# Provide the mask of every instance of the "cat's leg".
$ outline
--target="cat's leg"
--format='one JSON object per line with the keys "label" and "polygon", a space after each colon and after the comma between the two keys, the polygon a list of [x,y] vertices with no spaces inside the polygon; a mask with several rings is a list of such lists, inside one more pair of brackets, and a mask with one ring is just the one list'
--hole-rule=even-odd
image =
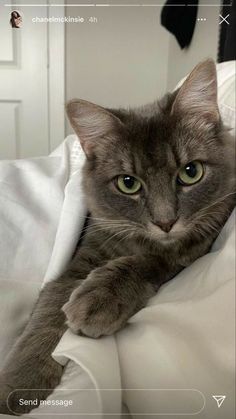
{"label": "cat's leg", "polygon": [[[16,343],[8,357],[5,365],[3,369],[0,373],[0,413],[24,413],[29,411],[34,407],[26,406],[19,406],[19,399],[38,400],[46,398],[59,383],[62,373],[62,366],[53,360],[51,354],[66,329],[65,322],[65,316],[61,311],[62,301],[66,301],[75,286],[79,283],[71,278],[61,278],[45,286],[40,295],[26,329]],[[21,391],[14,391],[17,389],[24,389]]]}
{"label": "cat's leg", "polygon": [[0,373],[0,413],[6,413],[11,414],[15,413],[22,414],[30,411],[35,406],[19,405],[19,399],[37,400],[39,401],[47,398],[60,381],[63,370],[62,366],[52,359],[51,354],[55,348],[67,327],[65,323],[66,319],[65,315],[61,308],[69,299],[72,292],[87,276],[90,271],[101,263],[101,257],[95,250],[88,247],[82,246],[77,254],[76,261],[72,261],[68,270],[59,278],[47,284],[43,289],[40,294],[29,321],[23,333],[18,340],[7,358],[6,363],[3,369]]}
{"label": "cat's leg", "polygon": [[[147,301],[161,284],[172,277],[176,272],[176,268],[171,271],[169,265],[161,266],[156,259],[152,260],[133,257],[123,257],[105,264],[104,256],[100,254],[94,247],[84,246],[77,254],[76,260],[62,277],[46,285],[41,292],[28,324],[24,332],[9,355],[6,364],[0,374],[0,413],[14,414],[13,412],[20,414],[28,412],[33,408],[29,405],[19,405],[19,398],[39,401],[46,398],[60,381],[63,370],[61,366],[51,358],[51,354],[55,348],[66,328],[65,322],[67,316],[69,325],[74,331],[95,337],[105,334],[110,334],[122,327],[129,317],[145,305]],[[63,306],[66,314],[61,310]]]}
{"label": "cat's leg", "polygon": [[69,302],[64,305],[63,309],[66,315],[68,326],[76,333],[96,338],[102,335],[109,335],[120,329],[127,321],[130,317],[146,305],[149,298],[153,296],[161,285],[165,282],[169,280],[183,268],[179,266],[171,266],[171,263],[165,263],[155,258],[145,258],[145,260],[135,256],[128,256],[119,258],[109,262],[105,265],[92,271],[82,285],[74,290],[71,295]]}

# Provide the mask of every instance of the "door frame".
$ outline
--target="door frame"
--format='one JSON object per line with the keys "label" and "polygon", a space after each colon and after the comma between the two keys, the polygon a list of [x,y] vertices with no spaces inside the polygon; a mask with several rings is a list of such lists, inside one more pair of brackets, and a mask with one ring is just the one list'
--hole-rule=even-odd
{"label": "door frame", "polygon": [[[49,152],[51,152],[65,139],[65,23],[47,23],[48,38],[48,119],[48,128]],[[53,0],[48,0],[48,17],[56,16],[62,18],[65,16],[65,11],[64,0],[57,0],[57,4],[62,6],[55,7],[49,5],[53,3]]]}

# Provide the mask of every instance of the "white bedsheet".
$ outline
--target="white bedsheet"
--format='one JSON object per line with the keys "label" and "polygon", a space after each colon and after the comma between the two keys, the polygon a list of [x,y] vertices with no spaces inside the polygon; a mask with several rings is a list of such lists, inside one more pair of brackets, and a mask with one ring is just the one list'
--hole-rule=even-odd
{"label": "white bedsheet", "polygon": [[[97,340],[75,336],[68,330],[53,353],[54,358],[67,366],[62,382],[49,399],[61,398],[73,400],[72,406],[59,410],[65,417],[74,412],[80,417],[88,417],[85,413],[91,413],[91,417],[102,418],[104,413],[110,418],[121,411],[130,410],[132,419],[146,418],[148,413],[158,413],[158,418],[164,419],[167,413],[179,413],[178,417],[190,418],[189,413],[195,413],[205,405],[198,417],[202,419],[234,419],[234,413],[232,409],[234,396],[235,308],[235,255],[234,214],[232,214],[209,254],[200,259],[169,283],[162,287],[157,296],[150,300],[148,306],[131,318],[127,327],[115,335]],[[0,367],[15,338],[23,328],[43,281],[52,280],[60,274],[70,258],[82,227],[86,210],[81,189],[81,168],[84,158],[75,136],[69,136],[61,146],[49,157],[0,163],[0,334]],[[219,104],[226,124],[232,126],[232,86],[235,68],[234,63],[219,65]],[[39,417],[44,414],[53,419],[58,412],[49,407],[33,410],[30,416]],[[213,398],[214,394],[225,394],[227,398],[219,410]],[[168,389],[165,391],[143,391],[146,389]],[[140,389],[135,391],[127,389]]]}

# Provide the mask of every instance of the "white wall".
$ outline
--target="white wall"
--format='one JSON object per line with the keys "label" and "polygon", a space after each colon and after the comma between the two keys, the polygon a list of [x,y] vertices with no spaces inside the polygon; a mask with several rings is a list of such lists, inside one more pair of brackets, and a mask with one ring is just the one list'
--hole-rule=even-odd
{"label": "white wall", "polygon": [[155,12],[149,8],[95,8],[85,8],[67,7],[67,16],[76,16],[80,13],[84,18],[94,14],[99,22],[95,24],[67,24],[66,29],[66,100],[77,97],[93,101],[105,106],[132,106],[151,101],[162,95],[166,91],[168,71],[168,48],[169,36],[166,30],[159,25],[160,8],[155,8]]}
{"label": "white wall", "polygon": [[[205,58],[211,57],[216,60],[217,59],[219,32],[219,19],[220,7],[207,7],[203,5],[206,4],[206,0],[200,0],[199,3],[197,18],[206,18],[206,21],[197,21],[196,24],[193,37],[189,48],[187,49],[181,50],[174,36],[169,37],[168,71],[168,89],[171,90],[175,87],[179,80],[191,70],[198,63]],[[213,4],[219,4],[221,0],[214,0]],[[209,0],[207,3],[210,4]]]}
{"label": "white wall", "polygon": [[[172,34],[160,25],[160,15],[162,7],[88,7],[80,8],[74,6],[65,8],[67,16],[82,16],[86,19],[90,16],[96,16],[99,22],[95,24],[66,24],[66,100],[76,97],[86,99],[105,106],[132,106],[147,103],[161,96],[168,90],[172,89],[180,79],[190,71],[200,60],[210,56],[216,59],[217,53],[219,22],[218,24],[219,7],[204,7],[205,0],[200,0],[200,6],[198,12],[198,17],[207,17],[207,22],[197,22],[192,42],[190,48],[186,50],[181,50]],[[215,5],[221,0],[214,0]]]}

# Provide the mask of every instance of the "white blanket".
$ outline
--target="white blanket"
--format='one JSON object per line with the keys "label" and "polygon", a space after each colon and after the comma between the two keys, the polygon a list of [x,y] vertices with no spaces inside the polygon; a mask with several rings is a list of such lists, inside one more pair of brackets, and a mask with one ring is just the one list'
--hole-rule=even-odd
{"label": "white blanket", "polygon": [[[102,418],[104,413],[111,419],[113,414],[129,411],[132,418],[146,418],[148,413],[163,419],[170,413],[186,418],[198,412],[201,419],[233,419],[234,373],[234,321],[235,315],[234,288],[235,264],[234,219],[232,214],[209,254],[200,259],[169,283],[162,287],[159,293],[149,302],[148,306],[131,318],[127,327],[115,335],[97,340],[76,336],[68,330],[53,353],[54,358],[65,365],[69,361],[61,383],[48,400],[58,399],[72,400],[72,405],[59,409],[66,419],[71,412],[86,418],[85,413],[92,413],[91,417]],[[76,136],[69,136],[61,146],[50,156],[30,160],[6,161],[0,162],[0,258],[0,364],[24,326],[42,283],[55,278],[61,273],[71,256],[80,233],[86,212],[81,189],[81,169],[84,159]],[[226,124],[233,128],[234,115],[232,93],[235,68],[234,63],[226,63],[219,66],[219,105]],[[34,410],[31,414],[40,418],[42,413],[53,419],[58,410],[49,406]],[[211,395],[226,395],[226,399],[220,409]]]}

